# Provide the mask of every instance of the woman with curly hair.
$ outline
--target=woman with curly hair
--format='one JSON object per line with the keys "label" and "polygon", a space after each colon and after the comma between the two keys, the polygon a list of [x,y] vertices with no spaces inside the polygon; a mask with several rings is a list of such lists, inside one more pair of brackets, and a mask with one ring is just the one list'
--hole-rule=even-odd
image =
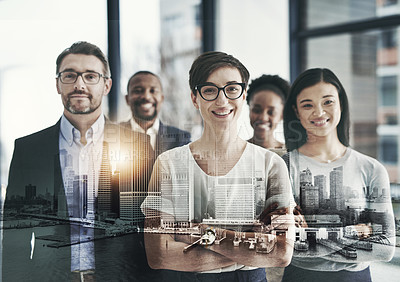
{"label": "woman with curly hair", "polygon": [[274,135],[277,125],[282,121],[284,104],[289,91],[289,83],[277,75],[265,75],[265,74],[253,80],[249,86],[247,99],[250,109],[250,123],[254,130],[253,137],[247,141],[260,146],[270,149],[279,153],[279,151],[285,151],[285,147],[284,144],[277,140]]}

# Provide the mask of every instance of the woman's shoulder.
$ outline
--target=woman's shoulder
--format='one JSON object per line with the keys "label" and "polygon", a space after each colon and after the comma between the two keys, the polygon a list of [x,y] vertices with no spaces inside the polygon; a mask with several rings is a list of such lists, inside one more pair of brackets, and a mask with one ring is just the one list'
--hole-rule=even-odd
{"label": "woman's shoulder", "polygon": [[287,155],[287,151],[286,147],[283,147],[279,148],[274,148],[268,149],[271,151],[275,153],[279,156],[281,157],[285,155],[286,153]]}
{"label": "woman's shoulder", "polygon": [[363,165],[384,166],[378,161],[378,160],[372,157],[348,147],[349,153],[349,160],[353,160],[357,162],[358,164]]}
{"label": "woman's shoulder", "polygon": [[372,157],[348,147],[349,152],[348,153],[349,155],[344,164],[346,167],[346,164],[352,166],[356,167],[361,170],[367,172],[375,174],[375,173],[379,174],[383,172],[386,172],[386,168],[379,161]]}
{"label": "woman's shoulder", "polygon": [[278,154],[270,150],[251,143],[248,143],[249,148],[248,152],[251,152],[251,155],[254,156],[254,161],[257,163],[263,162],[263,163],[267,164],[268,167],[273,166],[285,167],[286,169],[285,163],[281,156]]}
{"label": "woman's shoulder", "polygon": [[258,145],[252,144],[254,143],[247,142],[248,149],[249,149],[248,151],[253,153],[257,156],[264,156],[270,158],[280,157],[278,155],[269,149],[267,149]]}
{"label": "woman's shoulder", "polygon": [[262,147],[251,142],[247,141],[247,145],[251,150],[260,151],[258,152],[262,152],[269,151],[266,148]]}

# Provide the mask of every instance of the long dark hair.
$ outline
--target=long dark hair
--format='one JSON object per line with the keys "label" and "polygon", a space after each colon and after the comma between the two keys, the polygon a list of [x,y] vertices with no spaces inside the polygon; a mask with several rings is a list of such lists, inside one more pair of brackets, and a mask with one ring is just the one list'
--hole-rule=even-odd
{"label": "long dark hair", "polygon": [[321,82],[332,84],[337,89],[341,108],[341,118],[337,128],[337,132],[339,140],[345,147],[349,146],[349,130],[350,122],[348,100],[347,95],[343,86],[335,74],[331,70],[324,68],[313,68],[305,71],[299,75],[292,85],[290,89],[288,98],[285,104],[283,116],[284,116],[284,126],[285,144],[289,152],[299,148],[307,142],[307,134],[305,129],[301,124],[295,112],[297,97],[301,91],[302,91],[306,88],[313,86]]}

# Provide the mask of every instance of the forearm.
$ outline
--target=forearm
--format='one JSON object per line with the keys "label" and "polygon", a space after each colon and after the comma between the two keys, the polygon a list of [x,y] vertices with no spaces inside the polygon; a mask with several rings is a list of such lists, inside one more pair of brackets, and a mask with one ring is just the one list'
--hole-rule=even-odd
{"label": "forearm", "polygon": [[[292,214],[273,216],[272,223],[268,225],[260,224],[245,228],[237,228],[237,230],[249,230],[246,232],[217,228],[212,228],[217,235],[215,240],[217,244],[207,247],[207,248],[224,256],[239,264],[256,267],[282,267],[289,264],[292,256],[294,240],[294,220]],[[207,230],[210,226],[201,225],[201,230]]]}
{"label": "forearm", "polygon": [[207,249],[199,246],[190,249],[190,251],[184,252],[184,248],[189,244],[180,241],[176,234],[149,233],[145,233],[145,242],[147,258],[149,266],[154,269],[167,269],[179,271],[201,272],[229,266],[235,263],[235,262],[225,257]]}

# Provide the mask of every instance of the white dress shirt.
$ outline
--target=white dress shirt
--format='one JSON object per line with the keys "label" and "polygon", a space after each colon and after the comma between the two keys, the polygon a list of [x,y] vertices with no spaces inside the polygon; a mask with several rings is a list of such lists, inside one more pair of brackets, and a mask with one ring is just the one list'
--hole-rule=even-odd
{"label": "white dress shirt", "polygon": [[[95,202],[97,195],[99,178],[103,147],[105,119],[102,114],[87,131],[85,135],[87,143],[82,145],[80,131],[73,126],[63,114],[61,119],[59,139],[60,161],[65,192],[68,208],[68,217],[77,220],[88,222],[93,222],[95,218]],[[74,244],[71,247],[71,271],[81,271],[90,269],[94,269],[94,245],[92,240],[86,243]],[[94,235],[94,229],[76,225],[71,224],[71,242],[81,242]]]}
{"label": "white dress shirt", "polygon": [[153,125],[145,131],[134,119],[135,118],[131,118],[130,121],[131,126],[132,130],[137,132],[146,134],[150,136],[150,141],[153,151],[155,148],[157,135],[159,130],[160,122],[159,118],[156,118],[156,119]]}

